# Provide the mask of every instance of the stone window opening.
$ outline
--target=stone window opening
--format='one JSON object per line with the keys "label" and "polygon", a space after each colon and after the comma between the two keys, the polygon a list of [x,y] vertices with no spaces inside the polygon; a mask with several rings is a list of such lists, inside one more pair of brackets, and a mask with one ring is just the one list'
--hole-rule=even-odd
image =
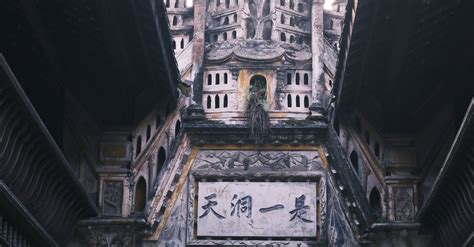
{"label": "stone window opening", "polygon": [[237,6],[238,8],[239,4],[239,0],[235,0],[235,6]]}
{"label": "stone window opening", "polygon": [[330,87],[332,87],[333,86],[333,82],[330,78],[329,83]]}
{"label": "stone window opening", "polygon": [[290,35],[290,43],[294,43],[295,41],[295,37],[292,35]]}
{"label": "stone window opening", "polygon": [[148,142],[151,136],[151,127],[148,123],[146,130],[146,141]]}
{"label": "stone window opening", "polygon": [[146,193],[147,189],[146,184],[146,180],[142,177],[140,177],[137,182],[136,184],[135,193],[135,212],[139,212],[140,213],[144,211],[146,203]]}
{"label": "stone window opening", "polygon": [[280,38],[281,41],[286,42],[286,34],[285,33],[281,33]]}
{"label": "stone window opening", "polygon": [[227,34],[225,31],[223,34],[223,40],[226,41],[227,41]]}
{"label": "stone window opening", "polygon": [[220,84],[220,75],[218,72],[215,76],[215,84],[218,85]]}
{"label": "stone window opening", "polygon": [[216,9],[218,9],[220,5],[220,0],[216,0]]}
{"label": "stone window opening", "polygon": [[177,120],[175,124],[175,137],[178,136],[179,132],[180,132],[181,124],[180,120]]}
{"label": "stone window opening", "polygon": [[211,96],[207,96],[207,104],[206,102],[207,106],[207,109],[210,109],[212,104],[211,100],[212,102]]}
{"label": "stone window opening", "polygon": [[164,148],[162,147],[160,147],[158,152],[157,159],[157,168],[156,173],[157,179],[159,174],[159,173],[163,166],[164,166],[166,159],[166,152]]}
{"label": "stone window opening", "polygon": [[233,23],[237,23],[237,14],[234,14],[233,17]]}
{"label": "stone window opening", "polygon": [[260,16],[264,17],[270,15],[270,11],[271,7],[270,4],[270,0],[264,0],[263,6],[262,9],[262,15]]}
{"label": "stone window opening", "polygon": [[288,94],[287,97],[287,107],[290,108],[292,107],[292,101],[291,94]]}
{"label": "stone window opening", "polygon": [[249,39],[253,39],[255,37],[256,33],[256,24],[251,19],[247,19],[245,22],[246,30],[246,37]]}
{"label": "stone window opening", "polygon": [[230,0],[225,0],[225,6],[227,10],[230,6]]}
{"label": "stone window opening", "polygon": [[292,81],[292,77],[291,73],[287,73],[287,85],[291,85]]}
{"label": "stone window opening", "polygon": [[247,0],[249,1],[248,4],[250,15],[251,16],[255,18],[258,18],[258,9],[257,5],[256,0]]}
{"label": "stone window opening", "polygon": [[281,6],[285,6],[285,0],[280,0],[280,4]]}
{"label": "stone window opening", "polygon": [[359,169],[358,156],[357,152],[354,150],[353,150],[350,155],[350,161],[353,167],[357,174],[359,173]]}
{"label": "stone window opening", "polygon": [[272,33],[273,27],[273,22],[270,20],[266,20],[268,21],[265,21],[263,29],[262,38],[265,40],[271,40]]}
{"label": "stone window opening", "polygon": [[178,20],[177,16],[173,16],[173,18],[172,25],[175,26],[177,25],[178,21]]}
{"label": "stone window opening", "polygon": [[216,95],[215,98],[215,108],[218,109],[220,108],[220,100],[219,95]]}
{"label": "stone window opening", "polygon": [[226,93],[224,96],[223,103],[223,107],[226,108],[228,107],[228,96]]}
{"label": "stone window opening", "polygon": [[232,38],[234,39],[238,38],[235,36],[237,36],[237,32],[236,31],[232,31]]}
{"label": "stone window opening", "polygon": [[293,10],[295,6],[294,0],[290,0],[290,4],[289,5],[290,9],[292,9]]}
{"label": "stone window opening", "polygon": [[374,153],[377,158],[380,158],[380,146],[378,142],[375,142],[374,147]]}
{"label": "stone window opening", "polygon": [[310,97],[306,96],[304,98],[304,106],[305,108],[309,108],[309,98]]}
{"label": "stone window opening", "polygon": [[300,85],[300,73],[296,73],[295,82],[296,85]]}
{"label": "stone window opening", "polygon": [[183,49],[184,49],[184,39],[181,39],[180,44],[180,48]]}
{"label": "stone window opening", "polygon": [[169,8],[170,6],[170,0],[166,0],[166,8]]}
{"label": "stone window opening", "polygon": [[228,84],[228,74],[226,73],[224,73],[224,84]]}
{"label": "stone window opening", "polygon": [[295,25],[295,18],[294,17],[290,17],[290,26],[294,27]]}
{"label": "stone window opening", "polygon": [[299,36],[301,37],[298,37],[297,42],[297,44],[301,44],[299,45],[303,44],[303,37]]}
{"label": "stone window opening", "polygon": [[281,14],[280,21],[281,24],[285,24],[285,15],[283,14]]}
{"label": "stone window opening", "polygon": [[369,195],[369,201],[371,208],[372,213],[375,217],[377,222],[378,221],[381,220],[382,212],[382,206],[380,193],[376,187],[374,186],[371,191]]}
{"label": "stone window opening", "polygon": [[299,109],[300,105],[300,96],[298,95],[296,95],[295,103],[295,107],[298,107]]}
{"label": "stone window opening", "polygon": [[219,35],[215,34],[213,36],[213,42],[217,42],[218,40],[218,36]]}
{"label": "stone window opening", "polygon": [[142,140],[141,136],[139,135],[136,140],[136,157],[138,157],[141,152]]}
{"label": "stone window opening", "polygon": [[207,83],[208,85],[212,85],[212,75],[210,74],[208,74]]}
{"label": "stone window opening", "polygon": [[176,50],[176,42],[174,39],[172,42],[173,50]]}
{"label": "stone window opening", "polygon": [[308,73],[305,73],[304,76],[304,85],[308,85],[309,83],[309,77]]}
{"label": "stone window opening", "polygon": [[304,4],[303,3],[299,3],[297,8],[298,10],[298,12],[304,12]]}
{"label": "stone window opening", "polygon": [[179,8],[179,0],[175,0],[175,8]]}
{"label": "stone window opening", "polygon": [[229,25],[229,17],[225,17],[223,23],[223,25]]}

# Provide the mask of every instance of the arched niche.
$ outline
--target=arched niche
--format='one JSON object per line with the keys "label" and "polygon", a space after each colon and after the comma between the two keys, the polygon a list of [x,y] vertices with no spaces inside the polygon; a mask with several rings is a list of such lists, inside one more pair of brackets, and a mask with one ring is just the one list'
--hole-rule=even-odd
{"label": "arched niche", "polygon": [[250,79],[249,88],[249,93],[256,96],[259,100],[266,100],[267,91],[266,93],[267,82],[265,77],[261,75],[255,75]]}
{"label": "arched niche", "polygon": [[369,195],[369,201],[373,215],[376,217],[376,220],[380,220],[382,215],[382,203],[381,196],[379,190],[375,187],[373,187]]}
{"label": "arched niche", "polygon": [[271,40],[273,27],[273,22],[270,20],[266,20],[264,23],[263,27],[262,38],[262,39],[267,40]]}
{"label": "arched niche", "polygon": [[166,150],[162,147],[160,147],[157,156],[157,168],[156,173],[158,177],[160,171],[164,165],[166,160]]}
{"label": "arched niche", "polygon": [[146,204],[147,188],[146,184],[146,180],[142,177],[140,177],[137,182],[136,184],[135,191],[135,212],[143,212]]}
{"label": "arched niche", "polygon": [[252,19],[248,18],[245,22],[246,34],[246,38],[249,39],[253,39],[255,37],[256,31],[256,27],[255,23]]}
{"label": "arched niche", "polygon": [[353,150],[350,155],[350,160],[352,165],[356,172],[357,173],[359,173],[359,166],[358,155],[356,151],[354,150]]}

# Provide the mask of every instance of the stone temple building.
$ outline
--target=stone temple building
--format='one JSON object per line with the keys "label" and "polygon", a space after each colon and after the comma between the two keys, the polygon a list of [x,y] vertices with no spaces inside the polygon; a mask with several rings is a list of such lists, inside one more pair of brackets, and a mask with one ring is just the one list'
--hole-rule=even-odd
{"label": "stone temple building", "polygon": [[0,246],[306,246],[474,246],[474,75],[474,33],[470,16],[474,9],[474,2],[467,0],[192,0],[93,0],[59,1],[5,0],[0,5]]}

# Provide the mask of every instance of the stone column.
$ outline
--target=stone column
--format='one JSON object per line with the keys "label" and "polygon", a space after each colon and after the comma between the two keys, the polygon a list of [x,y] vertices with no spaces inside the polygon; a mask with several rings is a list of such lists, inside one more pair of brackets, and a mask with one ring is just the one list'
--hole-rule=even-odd
{"label": "stone column", "polygon": [[204,58],[205,38],[206,0],[194,0],[194,28],[193,41],[192,68],[191,79],[193,82],[192,89],[191,105],[195,104],[202,105],[202,87],[203,75],[202,71]]}
{"label": "stone column", "polygon": [[323,59],[324,51],[323,16],[323,8],[324,0],[313,0],[311,10],[312,35],[311,39],[312,55],[312,103],[310,107],[311,113],[311,118],[316,120],[325,118],[324,113],[324,108],[323,103],[325,99],[324,90],[324,80]]}
{"label": "stone column", "polygon": [[386,136],[386,161],[385,168],[389,175],[385,177],[385,181],[388,191],[388,221],[393,222],[414,223],[417,210],[417,184],[418,180],[414,173],[416,166],[416,160],[415,149],[413,145],[413,141],[410,137],[404,136]]}

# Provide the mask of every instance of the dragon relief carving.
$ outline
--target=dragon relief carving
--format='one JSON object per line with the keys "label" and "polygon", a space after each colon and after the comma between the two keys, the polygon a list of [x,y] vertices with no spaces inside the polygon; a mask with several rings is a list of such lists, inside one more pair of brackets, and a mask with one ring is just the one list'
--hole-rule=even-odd
{"label": "dragon relief carving", "polygon": [[235,170],[265,170],[269,171],[288,170],[292,169],[297,170],[309,170],[318,169],[321,165],[318,154],[313,154],[308,157],[308,155],[296,152],[288,152],[280,151],[282,152],[268,151],[247,152],[241,151],[209,151],[200,153],[197,158],[198,163],[195,169],[203,169],[224,170],[228,169]]}

